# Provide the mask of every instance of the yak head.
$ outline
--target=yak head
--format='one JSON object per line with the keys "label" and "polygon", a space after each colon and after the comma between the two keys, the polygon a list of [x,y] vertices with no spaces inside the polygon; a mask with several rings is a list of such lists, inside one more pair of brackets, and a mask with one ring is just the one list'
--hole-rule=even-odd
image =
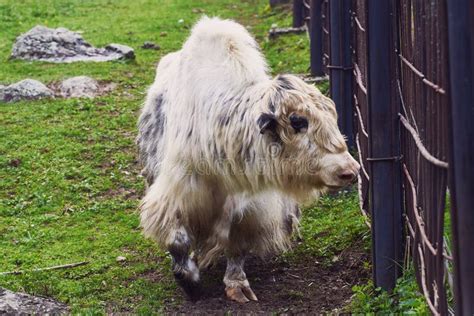
{"label": "yak head", "polygon": [[297,77],[290,75],[280,75],[273,79],[257,115],[257,126],[261,134],[263,150],[268,152],[269,162],[274,172],[274,180],[286,190],[299,191],[303,189],[313,189],[322,191],[328,188],[332,189],[342,187],[352,183],[356,179],[360,166],[349,153],[345,140],[338,127],[336,110],[334,102],[329,98],[325,96],[315,87],[306,83]]}

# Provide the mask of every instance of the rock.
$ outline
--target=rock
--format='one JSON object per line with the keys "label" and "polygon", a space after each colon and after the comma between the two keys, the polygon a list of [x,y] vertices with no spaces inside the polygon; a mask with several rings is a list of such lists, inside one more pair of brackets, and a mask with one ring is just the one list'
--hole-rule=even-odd
{"label": "rock", "polygon": [[94,61],[98,62],[129,58],[134,58],[133,49],[127,46],[118,44],[111,44],[104,48],[96,48],[84,40],[80,34],[64,28],[53,29],[42,26],[36,26],[32,29],[16,38],[12,51],[11,58],[17,59],[43,61],[61,63],[65,63],[81,61]]}
{"label": "rock", "polygon": [[122,256],[118,256],[116,259],[117,262],[122,262],[126,261],[126,257]]}
{"label": "rock", "polygon": [[92,98],[96,96],[99,92],[99,86],[98,82],[94,79],[86,76],[76,76],[78,77],[73,77],[65,80],[60,84],[59,88],[61,96],[68,98],[84,98],[82,97]]}
{"label": "rock", "polygon": [[67,305],[58,302],[48,298],[37,297],[22,293],[17,293],[4,289],[0,289],[0,314],[13,315],[43,315],[47,314],[51,315],[68,314],[69,312]]}
{"label": "rock", "polygon": [[161,49],[161,47],[155,43],[153,42],[146,41],[141,47],[141,48],[146,49],[150,49],[157,50]]}
{"label": "rock", "polygon": [[7,102],[16,102],[22,100],[29,100],[45,98],[50,98],[54,96],[54,93],[47,87],[42,83],[36,80],[30,79],[26,79],[10,85],[1,89],[0,96],[0,101]]}
{"label": "rock", "polygon": [[0,101],[3,101],[4,97],[4,92],[3,92],[6,87],[7,86],[1,85],[0,86]]}
{"label": "rock", "polygon": [[130,47],[125,45],[119,44],[110,44],[105,47],[106,50],[114,52],[123,56],[123,58],[130,59],[134,59],[135,57],[134,50]]}
{"label": "rock", "polygon": [[11,159],[8,163],[8,165],[15,168],[19,167],[21,163],[21,159],[15,158],[16,159]]}

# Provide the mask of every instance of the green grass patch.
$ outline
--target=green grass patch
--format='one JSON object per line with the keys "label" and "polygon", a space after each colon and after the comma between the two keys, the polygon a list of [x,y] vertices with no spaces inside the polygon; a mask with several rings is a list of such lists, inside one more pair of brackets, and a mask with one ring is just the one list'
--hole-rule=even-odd
{"label": "green grass patch", "polygon": [[[281,37],[273,41],[267,40],[267,32],[272,24],[291,25],[291,12],[283,9],[269,10],[268,1],[153,0],[102,0],[86,1],[64,0],[25,1],[3,0],[0,4],[0,83],[8,84],[27,78],[37,79],[47,84],[73,76],[84,75],[119,85],[111,94],[93,99],[68,100],[58,99],[0,105],[0,271],[28,270],[74,262],[89,261],[87,265],[71,269],[0,276],[0,286],[37,295],[51,296],[70,305],[75,312],[94,313],[125,311],[146,313],[159,310],[175,293],[176,286],[169,270],[170,259],[151,242],[142,237],[138,224],[137,206],[143,191],[143,179],[139,177],[135,143],[137,116],[147,88],[154,78],[156,64],[163,55],[180,48],[195,21],[200,18],[202,9],[206,15],[237,19],[257,37],[274,72],[305,73],[309,64],[309,46],[306,34]],[[81,32],[85,40],[98,47],[114,42],[134,47],[137,60],[124,62],[56,64],[8,60],[15,37],[39,24],[51,27],[64,27]],[[160,51],[140,49],[144,41],[154,41],[162,47]],[[124,256],[127,260],[117,263],[117,256]]]}
{"label": "green grass patch", "polygon": [[285,255],[286,258],[293,259],[298,259],[307,256],[317,257],[321,259],[323,264],[330,265],[339,252],[357,243],[362,245],[369,253],[370,239],[370,232],[364,221],[363,217],[360,214],[357,194],[353,191],[343,192],[333,196],[324,196],[303,211],[300,232],[302,240],[293,250]]}
{"label": "green grass patch", "polygon": [[[71,269],[0,276],[0,286],[13,290],[52,297],[69,304],[74,312],[92,314],[117,311],[148,314],[160,310],[165,303],[179,303],[181,297],[175,297],[176,287],[170,271],[170,258],[150,241],[144,239],[138,227],[137,207],[144,188],[137,161],[135,141],[138,112],[144,99],[147,86],[152,83],[157,63],[162,56],[180,48],[189,33],[190,28],[201,15],[202,9],[206,15],[235,19],[247,27],[256,37],[274,73],[306,73],[309,66],[309,42],[306,34],[282,36],[274,40],[267,39],[267,32],[272,25],[291,26],[291,11],[284,9],[269,9],[268,0],[233,1],[229,0],[90,0],[86,1],[68,0],[0,0],[0,83],[8,84],[27,78],[37,79],[47,84],[74,76],[85,75],[117,84],[117,89],[107,95],[92,99],[69,100],[58,99],[0,105],[0,271],[28,270],[74,262],[89,261],[87,265]],[[283,256],[282,260],[303,260],[315,256],[328,265],[343,250],[360,241],[367,250],[370,243],[370,234],[359,213],[356,192],[350,192],[335,196],[326,196],[304,211],[301,228],[302,241],[290,252]],[[114,42],[135,48],[136,60],[124,62],[56,64],[8,60],[12,45],[17,36],[38,24],[50,27],[64,27],[81,32],[85,40],[98,47]],[[369,310],[368,303],[372,296],[362,297],[362,293],[374,293],[365,288],[354,288],[358,302],[350,307],[355,311]],[[160,51],[140,49],[144,41],[154,41],[162,47]],[[126,257],[125,261],[116,261],[118,256]],[[327,92],[327,83],[320,88]]]}
{"label": "green grass patch", "polygon": [[382,315],[391,314],[416,315],[429,315],[429,310],[424,297],[419,293],[414,273],[414,267],[412,266],[405,270],[403,276],[398,280],[395,288],[391,294],[379,288],[374,288],[372,281],[365,285],[353,287],[354,297],[350,305],[345,309],[348,312],[359,314],[378,314]]}

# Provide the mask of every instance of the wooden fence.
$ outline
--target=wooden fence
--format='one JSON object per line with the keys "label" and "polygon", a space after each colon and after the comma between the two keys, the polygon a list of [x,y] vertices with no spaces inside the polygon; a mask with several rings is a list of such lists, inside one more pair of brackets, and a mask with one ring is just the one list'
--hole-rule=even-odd
{"label": "wooden fence", "polygon": [[315,76],[329,75],[331,96],[334,100],[338,111],[340,128],[348,138],[349,146],[358,152],[361,168],[358,184],[361,212],[372,231],[373,240],[372,251],[374,285],[390,290],[394,288],[404,262],[413,261],[418,283],[433,315],[474,315],[474,25],[474,2],[467,0],[294,0],[294,17],[295,27],[307,22],[311,44],[311,73]]}

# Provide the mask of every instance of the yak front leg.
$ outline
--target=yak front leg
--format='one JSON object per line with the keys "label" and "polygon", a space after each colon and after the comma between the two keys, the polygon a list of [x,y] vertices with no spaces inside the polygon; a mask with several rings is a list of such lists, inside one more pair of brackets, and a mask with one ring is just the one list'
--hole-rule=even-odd
{"label": "yak front leg", "polygon": [[172,257],[172,267],[173,273],[177,282],[192,301],[199,299],[200,289],[200,283],[199,270],[195,262],[191,259],[189,255],[191,244],[189,237],[185,229],[182,227],[174,232],[171,242],[168,246],[168,249]]}
{"label": "yak front leg", "polygon": [[227,266],[224,278],[225,290],[227,297],[232,300],[236,301],[240,303],[245,303],[251,300],[256,301],[258,300],[256,296],[250,287],[250,286],[243,268],[244,267],[245,257],[243,256],[239,256],[235,257],[227,257]]}

